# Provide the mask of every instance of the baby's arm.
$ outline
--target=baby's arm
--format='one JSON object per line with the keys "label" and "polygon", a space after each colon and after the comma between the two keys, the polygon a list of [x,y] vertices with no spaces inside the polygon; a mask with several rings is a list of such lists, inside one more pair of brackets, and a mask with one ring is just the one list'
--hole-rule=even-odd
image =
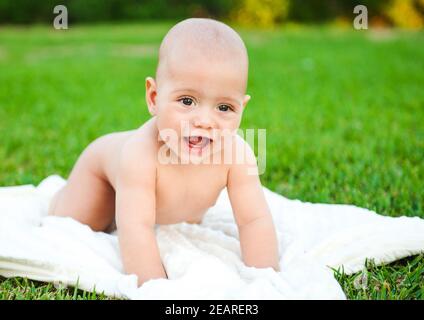
{"label": "baby's arm", "polygon": [[[274,270],[279,271],[278,243],[276,233],[271,214],[266,201],[258,174],[255,155],[246,142],[246,160],[241,164],[233,164],[230,169],[228,176],[228,192],[235,219],[238,226],[242,257],[245,265],[260,268],[272,267]],[[251,171],[256,172],[253,175]]]}
{"label": "baby's arm", "polygon": [[129,141],[123,148],[118,171],[116,193],[116,220],[119,243],[125,271],[130,274],[136,274],[138,277],[138,286],[146,281],[155,278],[167,278],[166,273],[162,264],[156,239],[154,230],[156,213],[155,206],[155,190],[156,168],[153,158],[149,155],[148,148],[143,148],[138,141]]}

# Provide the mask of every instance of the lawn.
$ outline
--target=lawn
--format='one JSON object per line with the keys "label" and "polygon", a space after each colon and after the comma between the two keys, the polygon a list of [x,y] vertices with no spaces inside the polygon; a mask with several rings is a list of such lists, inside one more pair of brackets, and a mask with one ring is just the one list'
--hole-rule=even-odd
{"label": "lawn", "polygon": [[[267,167],[261,178],[264,185],[290,198],[313,202],[352,204],[374,210],[383,215],[396,216],[404,215],[424,217],[424,125],[424,32],[386,31],[382,32],[343,30],[326,27],[288,27],[270,31],[239,29],[249,50],[250,72],[248,91],[252,98],[243,116],[242,128],[265,128],[267,132]],[[69,30],[59,31],[47,26],[23,27],[0,26],[0,185],[38,184],[47,175],[57,173],[66,178],[83,148],[95,138],[106,133],[136,128],[149,118],[144,98],[144,78],[154,74],[157,50],[161,39],[172,24],[164,22],[145,24],[70,26]],[[338,271],[335,275],[350,299],[424,299],[424,255],[418,255],[378,268],[370,262],[365,275],[346,276]],[[57,289],[51,285],[18,278],[8,279],[0,278],[0,299],[104,299],[104,295],[87,293],[71,289]],[[357,286],[361,278],[367,278],[367,287]]]}

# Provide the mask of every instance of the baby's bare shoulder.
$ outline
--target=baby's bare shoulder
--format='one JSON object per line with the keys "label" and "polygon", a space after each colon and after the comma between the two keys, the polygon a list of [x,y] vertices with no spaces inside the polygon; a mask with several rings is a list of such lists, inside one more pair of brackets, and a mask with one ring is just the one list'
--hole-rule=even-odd
{"label": "baby's bare shoulder", "polygon": [[89,145],[84,152],[85,163],[90,166],[93,172],[103,179],[115,186],[117,177],[123,169],[128,175],[140,168],[140,164],[146,166],[152,163],[153,156],[155,151],[155,141],[144,125],[139,128],[134,130],[109,133],[98,138]]}
{"label": "baby's bare shoulder", "polygon": [[247,165],[257,162],[254,160],[256,160],[254,152],[252,148],[248,142],[242,137],[238,135],[233,136],[232,146],[232,166],[237,165]]}
{"label": "baby's bare shoulder", "polygon": [[156,171],[157,154],[158,150],[157,138],[150,131],[145,128],[141,128],[132,133],[132,135],[127,137],[117,155],[116,176],[124,177],[126,179],[137,180],[144,177],[144,178],[153,177]]}
{"label": "baby's bare shoulder", "polygon": [[130,136],[124,141],[120,150],[119,155],[120,161],[123,161],[127,164],[138,162],[142,161],[143,163],[150,162],[154,162],[157,150],[157,143],[154,139],[149,133],[144,130],[137,130]]}
{"label": "baby's bare shoulder", "polygon": [[257,175],[257,171],[258,169],[257,164],[257,160],[253,149],[248,142],[241,137],[236,135],[233,142],[232,147],[233,148],[232,152],[233,156],[231,165],[230,165],[228,177],[233,179],[233,181],[239,179],[244,179],[248,175]]}

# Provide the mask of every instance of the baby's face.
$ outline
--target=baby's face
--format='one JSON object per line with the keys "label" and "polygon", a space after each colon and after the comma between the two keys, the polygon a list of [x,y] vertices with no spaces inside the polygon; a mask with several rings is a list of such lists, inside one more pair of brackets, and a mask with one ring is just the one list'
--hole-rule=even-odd
{"label": "baby's face", "polygon": [[206,59],[200,56],[180,57],[171,58],[157,83],[156,108],[157,124],[160,135],[170,149],[181,159],[193,161],[198,161],[222,150],[223,135],[230,133],[235,134],[240,124],[244,108],[250,97],[245,92],[247,70],[243,70],[244,66],[235,61],[220,59]]}

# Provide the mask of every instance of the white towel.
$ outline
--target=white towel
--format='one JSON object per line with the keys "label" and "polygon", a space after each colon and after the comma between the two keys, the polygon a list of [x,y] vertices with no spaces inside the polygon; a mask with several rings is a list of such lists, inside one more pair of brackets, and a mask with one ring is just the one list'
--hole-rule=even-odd
{"label": "white towel", "polygon": [[417,217],[386,217],[369,210],[350,205],[336,204],[317,204],[288,199],[264,187],[264,192],[273,216],[279,242],[281,272],[275,272],[272,268],[262,269],[247,267],[241,261],[238,232],[226,190],[222,192],[215,206],[209,210],[200,225],[183,223],[156,227],[156,231],[161,257],[169,278],[152,280],[137,288],[137,276],[124,274],[116,235],[92,231],[89,227],[69,218],[47,216],[48,205],[54,192],[67,182],[59,176],[54,175],[46,178],[38,186],[28,185],[0,188],[0,275],[7,277],[21,276],[36,280],[74,286],[91,291],[102,292],[110,296],[133,299],[342,299],[346,298],[331,269],[343,266],[345,273],[350,274],[362,270],[366,259],[373,259],[377,264],[388,263],[407,256],[424,252],[424,220]]}

